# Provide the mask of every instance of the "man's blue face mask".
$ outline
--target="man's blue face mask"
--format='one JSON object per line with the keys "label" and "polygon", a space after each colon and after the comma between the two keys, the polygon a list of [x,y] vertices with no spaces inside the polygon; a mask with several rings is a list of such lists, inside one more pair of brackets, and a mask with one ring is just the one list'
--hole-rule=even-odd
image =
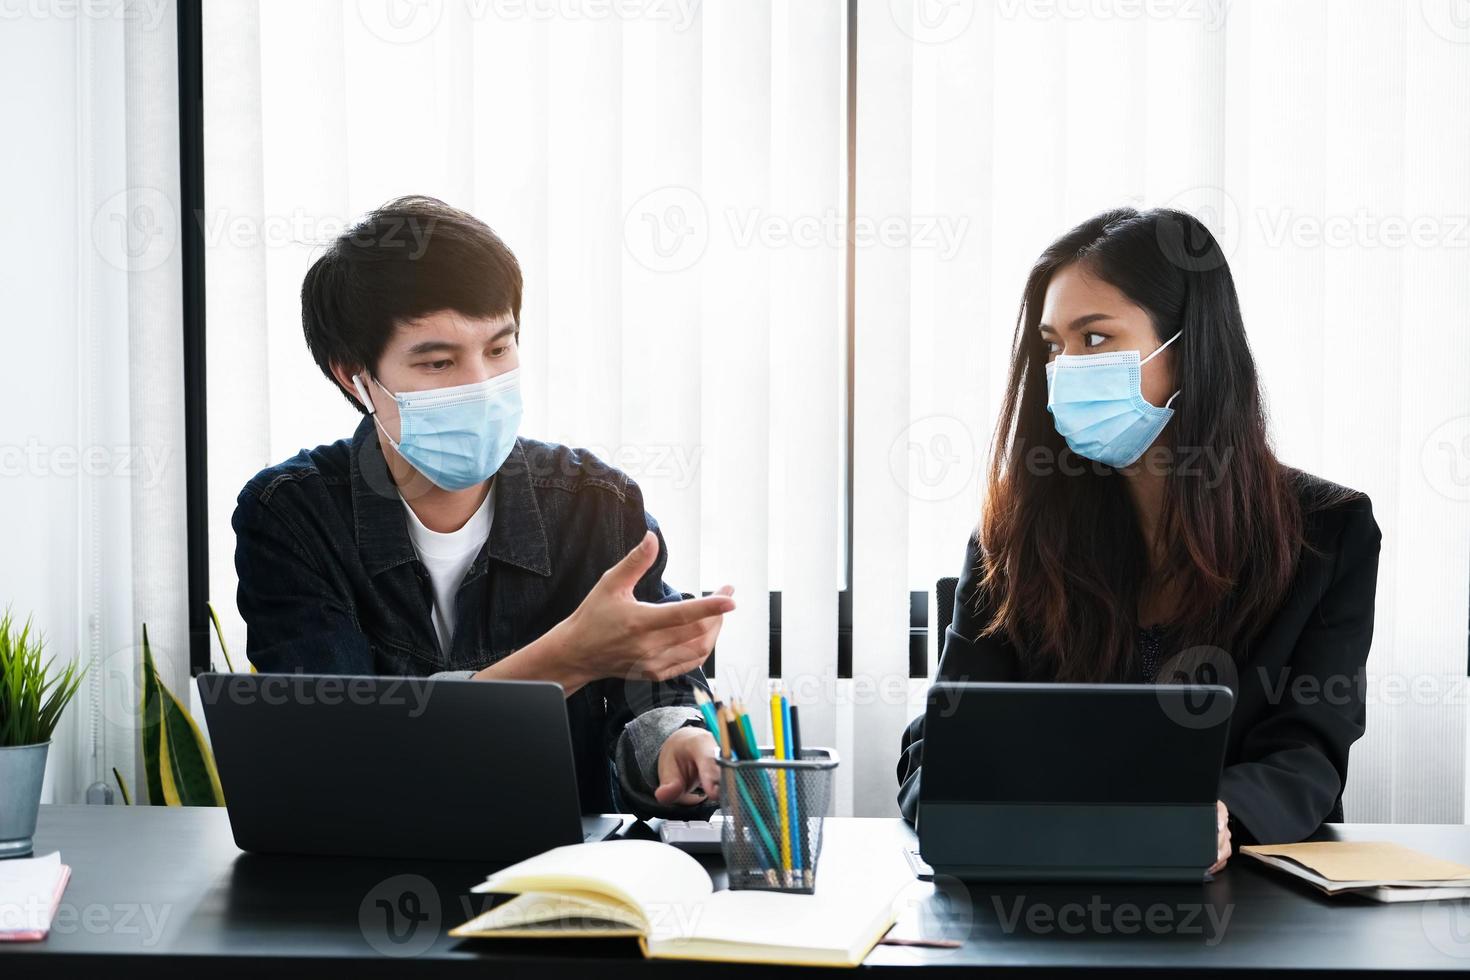
{"label": "man's blue face mask", "polygon": [[515,444],[522,413],[518,367],[480,382],[443,388],[394,394],[373,377],[372,381],[398,405],[400,436],[395,442],[381,426],[366,388],[357,374],[352,380],[378,427],[400,455],[438,487],[451,491],[463,490],[488,480],[504,464]]}
{"label": "man's blue face mask", "polygon": [[1169,406],[1180,392],[1176,391],[1162,408],[1146,402],[1141,391],[1141,368],[1181,335],[1180,330],[1142,361],[1138,350],[1113,351],[1082,355],[1058,355],[1045,367],[1048,386],[1048,410],[1053,416],[1055,427],[1075,454],[1115,467],[1130,466],[1147,450],[1174,414]]}

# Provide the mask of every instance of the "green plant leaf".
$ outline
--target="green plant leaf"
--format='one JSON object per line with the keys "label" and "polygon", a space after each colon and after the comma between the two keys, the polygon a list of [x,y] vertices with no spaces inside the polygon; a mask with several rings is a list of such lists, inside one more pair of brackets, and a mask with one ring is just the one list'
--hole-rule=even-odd
{"label": "green plant leaf", "polygon": [[211,602],[207,602],[207,606],[209,613],[227,668],[230,672],[234,672],[233,665],[226,646],[219,618],[216,611]]}
{"label": "green plant leaf", "polygon": [[11,610],[7,607],[0,619],[0,746],[18,746],[44,743],[50,740],[64,710],[76,694],[85,669],[70,661],[59,673],[55,671],[55,657],[41,660],[45,641],[42,635],[32,636],[32,622],[29,616],[20,631],[15,630]]}
{"label": "green plant leaf", "polygon": [[211,751],[188,709],[163,683],[152,655],[145,624],[143,635],[143,719],[142,734],[145,766],[150,805],[224,805],[224,799]]}
{"label": "green plant leaf", "polygon": [[159,757],[162,740],[162,725],[160,684],[152,655],[145,622],[143,626],[143,663],[140,681],[141,691],[140,711],[142,718],[140,733],[148,802],[152,805],[165,805]]}
{"label": "green plant leaf", "polygon": [[221,806],[224,801],[211,751],[189,711],[168,689],[159,684],[163,693],[164,747],[168,764],[162,774],[166,796],[182,805]]}
{"label": "green plant leaf", "polygon": [[131,798],[127,785],[117,768],[113,767],[112,772],[117,783],[124,805],[132,805]]}

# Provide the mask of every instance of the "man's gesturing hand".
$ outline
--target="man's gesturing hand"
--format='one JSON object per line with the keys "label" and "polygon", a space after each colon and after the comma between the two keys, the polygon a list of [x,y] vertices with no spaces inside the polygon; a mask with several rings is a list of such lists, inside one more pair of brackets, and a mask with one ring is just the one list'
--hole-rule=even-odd
{"label": "man's gesturing hand", "polygon": [[477,679],[550,680],[560,684],[568,696],[587,684],[607,677],[627,681],[667,680],[701,665],[711,652],[725,613],[734,610],[733,589],[727,585],[708,597],[675,602],[652,603],[636,600],[633,589],[655,562],[659,552],[658,537],[649,530],[638,545],[604,574],[571,615],[529,645],[475,673]]}
{"label": "man's gesturing hand", "polygon": [[694,669],[708,657],[719,631],[723,614],[734,610],[733,589],[727,585],[711,596],[677,602],[645,603],[634,598],[634,588],[654,562],[659,552],[657,537],[651,530],[633,550],[605,573],[571,616],[557,627],[562,663],[577,686],[602,678],[613,677],[626,680],[664,680]]}

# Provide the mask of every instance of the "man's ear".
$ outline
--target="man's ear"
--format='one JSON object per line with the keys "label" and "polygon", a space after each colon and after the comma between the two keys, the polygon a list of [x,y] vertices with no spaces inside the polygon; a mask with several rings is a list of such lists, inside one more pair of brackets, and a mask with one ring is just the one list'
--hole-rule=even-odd
{"label": "man's ear", "polygon": [[354,397],[369,415],[375,411],[373,403],[367,390],[361,367],[350,367],[338,362],[332,362],[331,367],[333,376],[337,382],[349,396]]}

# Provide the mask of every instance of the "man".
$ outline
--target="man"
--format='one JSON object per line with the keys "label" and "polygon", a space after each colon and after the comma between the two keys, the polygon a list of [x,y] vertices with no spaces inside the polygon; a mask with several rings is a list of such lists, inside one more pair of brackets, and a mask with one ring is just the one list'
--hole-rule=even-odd
{"label": "man", "polygon": [[583,812],[684,813],[717,797],[717,746],[694,705],[694,689],[707,688],[700,666],[713,647],[724,614],[735,608],[730,586],[704,598],[686,600],[662,582],[666,547],[634,481],[587,452],[518,437],[521,273],[513,254],[485,224],[432,198],[410,197],[389,202],[340,236],[307,272],[302,289],[303,327],[317,366],[364,416],[352,438],[303,452],[256,475],[241,492],[234,515],[239,608],[247,624],[247,655],[259,671],[548,680],[565,689]]}

